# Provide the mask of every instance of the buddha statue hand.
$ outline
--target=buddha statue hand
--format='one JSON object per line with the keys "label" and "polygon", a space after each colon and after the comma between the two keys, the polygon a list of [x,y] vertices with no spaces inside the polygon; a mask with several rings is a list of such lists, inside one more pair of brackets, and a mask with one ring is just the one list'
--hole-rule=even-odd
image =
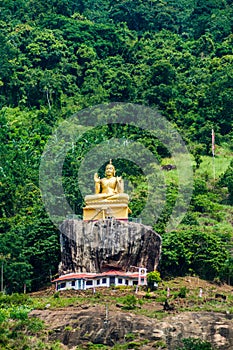
{"label": "buddha statue hand", "polygon": [[124,191],[124,186],[123,181],[121,175],[120,177],[116,177],[116,192],[119,193],[123,193]]}
{"label": "buddha statue hand", "polygon": [[97,173],[94,174],[94,179],[95,183],[100,183],[100,179]]}
{"label": "buddha statue hand", "polygon": [[95,193],[98,194],[99,194],[101,189],[100,187],[100,183],[101,179],[99,177],[97,173],[94,174],[95,189]]}

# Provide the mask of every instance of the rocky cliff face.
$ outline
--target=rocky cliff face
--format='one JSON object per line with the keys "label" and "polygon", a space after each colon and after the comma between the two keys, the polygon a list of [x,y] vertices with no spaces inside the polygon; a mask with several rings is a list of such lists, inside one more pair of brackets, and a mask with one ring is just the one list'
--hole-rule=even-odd
{"label": "rocky cliff face", "polygon": [[139,349],[149,350],[155,348],[162,348],[157,345],[163,343],[162,349],[173,350],[178,346],[182,346],[182,338],[199,338],[203,340],[208,341],[218,350],[229,350],[233,349],[233,330],[232,315],[226,315],[222,313],[204,312],[186,312],[179,314],[168,315],[161,321],[144,316],[110,309],[106,320],[106,311],[103,305],[89,306],[84,305],[79,307],[56,310],[35,310],[30,314],[44,320],[49,326],[51,340],[59,340],[64,344],[66,349],[73,349],[78,345],[90,342],[112,346],[117,343],[124,343],[128,334],[133,335],[135,340],[143,343],[143,339],[147,341],[146,345],[141,345]]}
{"label": "rocky cliff face", "polygon": [[131,266],[143,266],[149,271],[155,270],[159,262],[161,247],[161,237],[149,227],[141,224],[110,219],[108,220],[92,222],[86,222],[72,219],[64,221],[60,228],[61,232],[61,252],[62,259],[59,268],[59,273],[64,274],[72,272],[102,272],[112,268],[126,270]]}

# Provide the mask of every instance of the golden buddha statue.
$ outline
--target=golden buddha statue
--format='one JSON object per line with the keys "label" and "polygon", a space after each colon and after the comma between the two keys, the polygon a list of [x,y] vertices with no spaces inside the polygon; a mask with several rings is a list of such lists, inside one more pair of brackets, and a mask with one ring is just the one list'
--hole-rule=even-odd
{"label": "golden buddha statue", "polygon": [[85,202],[86,206],[83,210],[83,220],[92,220],[105,219],[107,215],[107,217],[114,217],[120,219],[127,219],[129,211],[128,204],[129,198],[128,194],[124,193],[124,186],[123,182],[122,177],[115,176],[115,168],[110,158],[109,164],[105,167],[105,177],[101,179],[96,172],[94,176],[95,188],[95,194],[85,196]]}

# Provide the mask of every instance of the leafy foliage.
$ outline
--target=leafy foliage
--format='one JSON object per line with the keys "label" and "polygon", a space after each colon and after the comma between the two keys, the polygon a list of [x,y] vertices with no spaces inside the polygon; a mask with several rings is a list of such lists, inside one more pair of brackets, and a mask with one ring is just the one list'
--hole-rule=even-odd
{"label": "leafy foliage", "polygon": [[227,244],[223,241],[216,234],[204,230],[183,228],[182,230],[175,232],[167,233],[163,235],[163,246],[161,266],[161,271],[165,274],[169,274],[179,276],[183,276],[187,274],[192,273],[197,275],[204,279],[211,280],[220,276],[221,274],[222,268],[225,262],[229,258],[230,254],[227,248]]}
{"label": "leafy foliage", "polygon": [[233,162],[232,160],[228,168],[222,177],[221,176],[220,182],[221,184],[226,186],[228,189],[229,196],[228,200],[231,205],[233,205]]}
{"label": "leafy foliage", "polygon": [[137,302],[138,302],[136,296],[132,294],[127,294],[129,295],[126,295],[123,301],[124,306],[125,304],[124,308],[128,310],[136,308]]}
{"label": "leafy foliage", "polygon": [[183,339],[183,344],[185,345],[181,348],[177,348],[177,350],[210,350],[214,350],[214,349],[211,344],[207,341],[204,341],[200,339],[190,338],[185,338],[187,339]]}
{"label": "leafy foliage", "polygon": [[[72,114],[87,107],[102,103],[124,101],[156,107],[181,133],[188,144],[196,162],[195,169],[197,174],[191,207],[183,223],[188,229],[180,229],[178,236],[181,240],[170,254],[166,245],[174,234],[164,236],[164,256],[169,257],[163,268],[168,274],[187,273],[189,269],[206,276],[207,267],[211,270],[210,279],[221,275],[221,279],[231,281],[232,265],[230,254],[232,243],[228,233],[224,238],[226,223],[225,209],[221,207],[222,203],[232,204],[232,163],[214,190],[207,176],[198,176],[203,157],[211,154],[211,127],[215,129],[216,143],[219,147],[223,144],[232,149],[232,107],[233,55],[232,50],[233,6],[231,1],[153,0],[118,1],[106,0],[97,1],[53,0],[49,1],[2,0],[0,6],[0,160],[0,253],[3,258],[10,255],[10,259],[4,259],[4,287],[9,292],[21,291],[25,288],[34,290],[49,282],[51,276],[55,275],[60,258],[59,233],[50,221],[44,209],[39,190],[39,168],[41,156],[49,136],[58,123],[69,118]],[[64,190],[70,204],[80,216],[83,198],[76,184],[78,169],[86,153],[95,145],[116,136],[141,142],[146,147],[156,156],[159,162],[165,157],[169,157],[169,152],[157,140],[153,140],[144,133],[123,126],[118,130],[112,128],[97,130],[74,146],[72,151],[67,154],[63,169]],[[118,160],[116,165],[120,172],[134,188],[131,205],[133,211],[138,217],[143,209],[148,191],[143,173],[133,163]],[[167,185],[167,203],[154,228],[163,235],[166,225],[177,197],[178,187],[174,180]],[[198,253],[196,237],[205,247],[203,254],[209,254],[210,247],[216,250],[216,257],[212,256],[210,260]],[[200,227],[203,223],[207,226],[215,225],[222,235],[207,234]],[[189,240],[185,232],[189,232],[195,241]],[[198,264],[202,265],[203,258],[205,262],[202,269]],[[220,272],[220,261],[224,267]],[[224,248],[221,256],[220,247]]]}
{"label": "leafy foliage", "polygon": [[154,282],[159,283],[161,280],[160,273],[157,271],[152,271],[154,272],[149,272],[147,275],[147,279],[148,283]]}

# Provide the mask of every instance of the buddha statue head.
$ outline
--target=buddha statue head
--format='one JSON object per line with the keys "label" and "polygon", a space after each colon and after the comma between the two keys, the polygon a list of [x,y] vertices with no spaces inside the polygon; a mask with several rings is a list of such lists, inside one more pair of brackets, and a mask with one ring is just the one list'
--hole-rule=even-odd
{"label": "buddha statue head", "polygon": [[107,178],[114,177],[115,175],[115,171],[116,173],[114,165],[112,164],[112,160],[110,159],[109,165],[108,163],[105,169],[105,175]]}

